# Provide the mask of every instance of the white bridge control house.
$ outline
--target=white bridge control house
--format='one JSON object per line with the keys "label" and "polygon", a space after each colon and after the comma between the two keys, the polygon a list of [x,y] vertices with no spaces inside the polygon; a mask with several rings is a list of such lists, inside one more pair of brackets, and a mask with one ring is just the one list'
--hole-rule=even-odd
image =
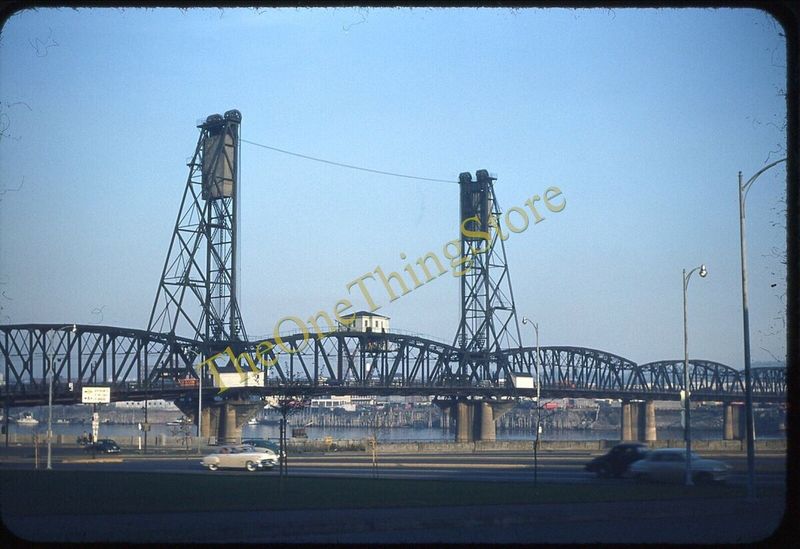
{"label": "white bridge control house", "polygon": [[389,317],[365,311],[359,311],[350,315],[346,315],[341,318],[354,321],[348,324],[340,323],[340,330],[348,330],[369,333],[387,333],[389,330]]}

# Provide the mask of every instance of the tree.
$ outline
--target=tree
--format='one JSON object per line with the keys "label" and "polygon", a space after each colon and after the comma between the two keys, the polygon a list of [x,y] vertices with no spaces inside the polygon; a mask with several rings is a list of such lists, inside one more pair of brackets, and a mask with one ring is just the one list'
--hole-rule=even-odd
{"label": "tree", "polygon": [[310,403],[310,399],[301,394],[293,392],[291,386],[286,388],[283,395],[278,397],[277,404],[272,406],[281,413],[279,436],[279,470],[281,478],[288,473],[288,461],[286,436],[288,416],[301,410]]}
{"label": "tree", "polygon": [[379,409],[376,405],[369,414],[367,421],[369,432],[367,443],[371,453],[372,461],[373,477],[378,479],[378,444],[379,438],[386,428],[388,423],[387,418],[387,413],[386,409]]}

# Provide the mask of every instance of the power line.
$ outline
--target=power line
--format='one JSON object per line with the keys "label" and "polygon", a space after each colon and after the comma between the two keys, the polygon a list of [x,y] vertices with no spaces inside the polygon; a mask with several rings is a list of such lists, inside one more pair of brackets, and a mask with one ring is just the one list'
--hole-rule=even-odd
{"label": "power line", "polygon": [[366,168],[318,158],[277,148],[244,139],[240,139],[240,141],[259,147],[289,155],[319,162],[346,168],[368,172],[383,175],[411,179],[435,182],[453,183],[457,183],[456,181],[431,178],[415,176]]}

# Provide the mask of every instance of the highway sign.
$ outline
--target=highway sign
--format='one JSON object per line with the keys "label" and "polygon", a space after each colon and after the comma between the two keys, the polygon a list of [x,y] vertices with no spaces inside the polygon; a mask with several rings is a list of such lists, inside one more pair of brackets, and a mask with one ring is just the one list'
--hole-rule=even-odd
{"label": "highway sign", "polygon": [[82,404],[110,403],[110,387],[82,387]]}

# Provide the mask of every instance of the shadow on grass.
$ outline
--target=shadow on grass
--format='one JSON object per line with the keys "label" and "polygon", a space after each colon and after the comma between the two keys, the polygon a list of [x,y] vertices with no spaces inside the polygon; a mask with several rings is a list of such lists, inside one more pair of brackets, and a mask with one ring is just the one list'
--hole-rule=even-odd
{"label": "shadow on grass", "polygon": [[[678,499],[683,498],[738,498],[744,496],[744,487],[727,485],[694,486],[650,484],[638,484],[623,479],[617,484],[539,484],[536,488],[526,483],[500,482],[342,478],[312,478],[292,477],[285,479],[282,488],[278,476],[262,473],[239,475],[195,475],[156,473],[87,471],[2,471],[0,475],[2,514],[27,515],[146,513],[173,512],[300,509],[343,508],[342,494],[347,494],[347,508],[523,504]],[[761,496],[782,495],[776,488],[771,495],[765,486]]]}

